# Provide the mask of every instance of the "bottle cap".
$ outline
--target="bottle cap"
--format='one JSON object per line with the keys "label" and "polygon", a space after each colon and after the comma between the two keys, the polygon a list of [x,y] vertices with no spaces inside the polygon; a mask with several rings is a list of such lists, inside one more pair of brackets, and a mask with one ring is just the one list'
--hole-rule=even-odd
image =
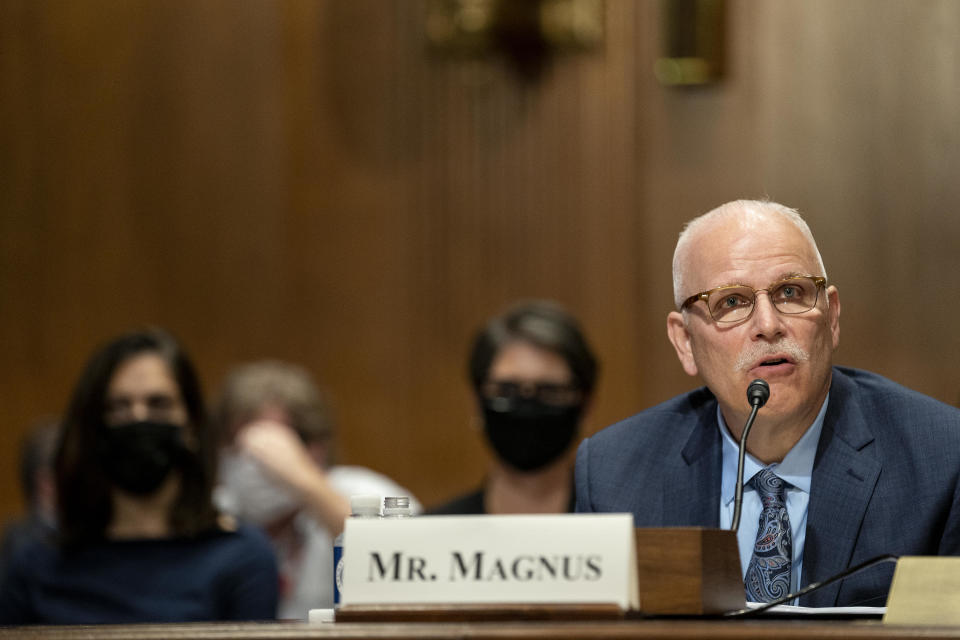
{"label": "bottle cap", "polygon": [[379,516],[381,507],[381,499],[379,495],[363,494],[351,496],[350,501],[352,515],[369,516]]}
{"label": "bottle cap", "polygon": [[409,508],[410,500],[408,496],[389,496],[384,498],[384,508]]}
{"label": "bottle cap", "polygon": [[383,513],[384,517],[398,516],[402,517],[411,515],[410,506],[410,498],[407,496],[393,496],[384,498],[384,508]]}

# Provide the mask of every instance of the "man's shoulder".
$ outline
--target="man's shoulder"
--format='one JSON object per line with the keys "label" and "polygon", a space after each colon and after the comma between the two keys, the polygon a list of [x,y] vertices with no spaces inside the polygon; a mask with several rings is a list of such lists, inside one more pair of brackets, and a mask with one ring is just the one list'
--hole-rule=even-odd
{"label": "man's shoulder", "polygon": [[[708,520],[669,509],[670,515],[665,515],[663,500],[666,479],[670,479],[672,490],[696,502],[713,495],[712,481],[720,479],[713,471],[720,461],[720,434],[716,421],[717,401],[704,387],[673,398],[608,427],[582,442],[578,450],[576,465],[577,511],[622,511],[634,513],[637,526],[648,526],[708,524]],[[697,474],[688,471],[697,461]]]}
{"label": "man's shoulder", "polygon": [[835,366],[833,383],[831,390],[831,403],[836,398],[844,401],[848,398],[854,398],[865,410],[887,414],[909,413],[916,418],[929,418],[955,422],[960,426],[960,409],[917,391],[904,386],[877,373],[849,367]]}
{"label": "man's shoulder", "polygon": [[932,457],[960,459],[960,409],[954,407],[874,373],[845,367],[835,367],[825,427],[833,430],[856,449],[874,440],[881,454],[901,457],[912,455],[918,460]]}
{"label": "man's shoulder", "polygon": [[643,434],[666,436],[676,436],[679,430],[662,430],[662,425],[677,424],[681,421],[688,421],[692,418],[715,415],[717,405],[715,397],[706,387],[700,387],[642,411],[603,429],[593,436],[592,440],[617,439],[628,433],[632,435]]}
{"label": "man's shoulder", "polygon": [[716,399],[708,389],[702,387],[649,408],[601,430],[589,438],[587,447],[592,458],[602,459],[604,464],[609,464],[617,459],[629,465],[652,462],[669,458],[674,459],[690,441],[695,431],[709,425],[716,425]]}

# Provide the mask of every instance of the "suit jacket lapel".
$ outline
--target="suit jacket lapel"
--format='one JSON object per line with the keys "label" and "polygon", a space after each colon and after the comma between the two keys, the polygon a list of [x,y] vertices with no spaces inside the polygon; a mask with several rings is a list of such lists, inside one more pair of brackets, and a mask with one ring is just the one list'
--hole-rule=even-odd
{"label": "suit jacket lapel", "polygon": [[[849,565],[867,506],[873,493],[881,468],[880,462],[871,454],[873,435],[859,405],[854,385],[840,372],[834,368],[830,397],[813,469],[801,584],[824,580],[846,569]],[[834,583],[800,600],[802,606],[835,606],[842,583]]]}
{"label": "suit jacket lapel", "polygon": [[684,447],[680,452],[681,463],[672,467],[664,479],[663,521],[666,526],[698,526],[719,527],[719,514],[721,471],[721,442],[716,419],[716,400],[699,407],[689,436]]}

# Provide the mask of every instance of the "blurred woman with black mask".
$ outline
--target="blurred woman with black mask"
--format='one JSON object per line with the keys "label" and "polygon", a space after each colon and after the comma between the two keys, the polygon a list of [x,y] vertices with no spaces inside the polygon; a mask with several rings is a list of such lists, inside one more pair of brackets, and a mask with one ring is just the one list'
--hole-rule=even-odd
{"label": "blurred woman with black mask", "polygon": [[261,531],[241,526],[217,513],[210,498],[215,475],[216,439],[208,427],[195,368],[174,338],[154,328],[122,335],[95,352],[79,378],[66,413],[55,462],[58,538],[26,548],[12,563],[0,589],[0,624],[79,624],[256,619],[275,618],[277,598],[277,566],[269,543]]}
{"label": "blurred woman with black mask", "polygon": [[490,321],[475,337],[469,361],[469,375],[476,396],[486,442],[492,453],[487,475],[481,488],[428,511],[432,514],[562,513],[574,511],[573,458],[580,430],[596,381],[598,365],[577,321],[557,304],[545,301],[532,301],[518,304]]}

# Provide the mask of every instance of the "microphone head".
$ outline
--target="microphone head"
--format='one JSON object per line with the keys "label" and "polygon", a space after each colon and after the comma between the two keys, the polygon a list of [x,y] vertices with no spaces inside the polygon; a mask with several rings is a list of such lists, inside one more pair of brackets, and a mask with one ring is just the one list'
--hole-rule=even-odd
{"label": "microphone head", "polygon": [[764,406],[768,400],[770,395],[770,389],[768,383],[762,379],[754,379],[749,385],[747,391],[747,398],[750,405],[755,406],[759,408]]}

